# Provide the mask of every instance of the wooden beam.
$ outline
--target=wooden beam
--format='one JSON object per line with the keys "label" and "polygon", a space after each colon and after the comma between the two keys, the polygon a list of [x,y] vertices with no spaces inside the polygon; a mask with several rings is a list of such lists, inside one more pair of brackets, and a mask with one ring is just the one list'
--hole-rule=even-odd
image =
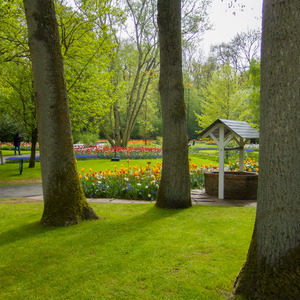
{"label": "wooden beam", "polygon": [[212,131],[210,134],[210,136],[215,142],[218,147],[219,145],[219,141],[214,135]]}
{"label": "wooden beam", "polygon": [[232,151],[239,150],[243,150],[243,147],[234,147],[232,148],[225,148],[225,151]]}

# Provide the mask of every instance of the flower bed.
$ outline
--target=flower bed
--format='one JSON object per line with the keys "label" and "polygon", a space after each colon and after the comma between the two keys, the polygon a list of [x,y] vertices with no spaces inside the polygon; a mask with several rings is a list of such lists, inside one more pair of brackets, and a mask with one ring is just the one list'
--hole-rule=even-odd
{"label": "flower bed", "polygon": [[[0,150],[14,150],[15,148],[14,144],[12,143],[7,142],[3,143],[4,142],[0,143]],[[31,143],[29,143],[21,142],[20,147],[21,151],[30,151],[31,149]],[[38,143],[37,145],[37,150],[38,148]]]}
{"label": "flower bed", "polygon": [[[79,175],[85,195],[89,198],[107,198],[130,199],[155,200],[158,191],[161,175],[162,163],[157,163],[152,166],[150,162],[144,167],[138,167],[137,165],[125,167],[122,164],[120,170],[115,165],[113,171],[108,169],[104,171],[94,172],[91,168],[87,173],[83,168]],[[190,162],[190,172],[191,188],[204,188],[204,172],[207,170],[204,165],[203,168],[199,168],[194,164]]]}
{"label": "flower bed", "polygon": [[[162,158],[162,150],[159,148],[137,147],[117,147],[116,152],[118,158],[123,159],[153,159]],[[87,147],[81,146],[83,147],[76,147],[74,148],[76,160],[102,159],[110,159],[115,157],[115,152],[114,147],[103,146],[99,146]],[[16,156],[5,159],[7,163],[17,163],[20,157]],[[40,157],[36,155],[36,161],[39,161]],[[24,157],[23,160],[29,160],[29,157]]]}
{"label": "flower bed", "polygon": [[[254,159],[256,158],[250,159],[252,158],[248,158],[248,159],[244,161],[244,171],[249,172],[259,173],[259,163]],[[239,171],[239,163],[238,161],[232,162],[229,161],[229,170],[227,171]]]}
{"label": "flower bed", "polygon": [[75,147],[74,150],[77,158],[87,159],[91,157],[92,158],[100,158],[98,159],[104,158],[108,159],[114,157],[115,153],[118,158],[125,159],[147,159],[162,158],[162,149],[158,148],[142,147],[116,147],[116,153],[114,147],[102,146],[93,146],[91,147]]}

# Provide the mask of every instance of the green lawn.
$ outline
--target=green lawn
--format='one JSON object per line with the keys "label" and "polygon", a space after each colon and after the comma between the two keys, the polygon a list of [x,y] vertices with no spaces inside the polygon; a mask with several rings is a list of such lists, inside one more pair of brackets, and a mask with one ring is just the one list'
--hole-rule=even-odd
{"label": "green lawn", "polygon": [[[28,162],[24,163],[23,172],[21,176],[19,173],[19,167],[18,163],[7,163],[3,165],[0,165],[0,185],[15,184],[25,184],[29,182],[35,182],[41,179],[41,173],[40,164],[38,161],[35,168],[28,168]],[[90,167],[95,171],[110,169],[113,169],[115,164],[119,170],[122,163],[126,167],[128,167],[128,164],[126,160],[121,160],[118,162],[113,162],[107,159],[101,159],[97,160],[86,160],[77,162],[79,172],[83,168],[87,171]],[[151,166],[163,160],[157,159],[147,160],[141,159],[139,160],[131,160],[130,165],[146,166],[147,162],[151,162]],[[191,156],[191,161],[200,167],[201,164],[207,164],[212,163],[213,165],[217,165],[217,163],[208,159],[199,158]]]}
{"label": "green lawn", "polygon": [[[15,154],[14,150],[0,150],[2,151],[2,155],[5,156],[14,156]],[[29,154],[32,152],[30,151],[24,151],[26,150],[22,151],[23,150],[19,151],[22,153],[20,154]]]}
{"label": "green lawn", "polygon": [[86,222],[68,228],[46,228],[38,224],[42,213],[43,203],[0,204],[0,299],[212,299],[226,299],[231,291],[233,282],[245,259],[253,228],[255,213],[255,208],[199,206],[184,210],[169,210],[157,209],[151,204],[106,204],[100,203],[92,204],[93,208],[102,219],[98,221]]}

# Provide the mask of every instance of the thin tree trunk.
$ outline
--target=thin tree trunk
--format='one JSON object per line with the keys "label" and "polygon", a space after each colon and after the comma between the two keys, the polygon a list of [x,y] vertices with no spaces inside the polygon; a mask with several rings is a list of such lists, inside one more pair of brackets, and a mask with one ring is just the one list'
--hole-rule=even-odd
{"label": "thin tree trunk", "polygon": [[34,76],[34,83],[36,95],[41,166],[43,184],[44,210],[41,222],[46,225],[57,226],[64,226],[77,223],[82,220],[87,219],[99,219],[96,215],[85,198],[78,175],[73,147],[66,88],[64,77],[63,63],[59,41],[58,29],[56,20],[54,3],[53,0],[42,0],[38,1],[24,0],[24,4],[29,36],[29,44]]}
{"label": "thin tree trunk", "polygon": [[114,146],[114,141],[109,134],[101,122],[99,124],[101,129],[109,143],[112,145],[110,146]]}
{"label": "thin tree trunk", "polygon": [[190,185],[188,154],[188,143],[186,117],[186,109],[184,99],[184,93],[182,71],[181,29],[181,0],[158,0],[158,23],[159,27],[160,59],[161,65],[159,86],[160,90],[162,110],[163,132],[163,163],[162,176],[157,199],[156,206],[163,208],[186,208],[191,206]]}
{"label": "thin tree trunk", "polygon": [[114,115],[115,127],[115,131],[117,135],[116,137],[116,141],[115,142],[117,146],[121,146],[121,136],[120,132],[121,128],[120,123],[121,125],[120,120],[119,105],[118,100],[114,103],[113,108]]}
{"label": "thin tree trunk", "polygon": [[32,129],[31,140],[31,145],[32,143],[31,149],[31,153],[29,163],[29,168],[34,168],[35,166],[35,162],[36,146],[38,138],[38,130],[36,127]]}
{"label": "thin tree trunk", "polygon": [[300,137],[299,133],[300,125],[300,61],[299,57],[300,41],[300,0],[269,0],[264,2],[261,74],[261,112],[260,135],[260,169],[256,220],[252,239],[246,261],[235,282],[235,296],[241,296],[246,299],[300,299],[300,170]]}

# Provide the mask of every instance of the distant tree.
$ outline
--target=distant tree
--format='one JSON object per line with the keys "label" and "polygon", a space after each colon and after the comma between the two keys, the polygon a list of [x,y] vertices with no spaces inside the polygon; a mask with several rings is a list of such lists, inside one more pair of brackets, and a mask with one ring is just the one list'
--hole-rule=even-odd
{"label": "distant tree", "polygon": [[28,29],[30,53],[32,62],[34,78],[34,82],[37,104],[38,123],[42,177],[43,184],[44,210],[41,222],[46,225],[55,226],[64,226],[78,223],[79,221],[87,219],[99,219],[96,215],[85,198],[78,175],[73,146],[68,106],[67,93],[64,75],[63,62],[59,40],[58,28],[56,20],[55,9],[53,0],[42,0],[38,1],[24,0],[24,4],[26,15]]}
{"label": "distant tree", "polygon": [[111,9],[107,1],[88,1],[76,0],[77,7],[75,9],[69,5],[69,1],[63,0],[56,0],[56,11],[62,51],[68,95],[72,129],[73,133],[81,133],[82,131],[99,132],[98,126],[99,120],[108,112],[111,105],[117,98],[113,92],[114,88],[113,77],[114,79],[114,70],[110,69],[111,63],[114,58],[113,50],[115,46],[109,33],[106,26],[101,21],[102,19],[116,14]]}
{"label": "distant tree", "polygon": [[258,191],[257,212],[253,234],[246,261],[236,280],[234,294],[239,299],[300,299],[300,196],[300,153],[300,137],[299,133],[300,125],[300,58],[299,54],[300,44],[300,31],[299,20],[300,4],[299,0],[272,0],[263,2],[263,30],[261,68],[261,107],[260,130],[260,169]]}
{"label": "distant tree", "polygon": [[249,68],[250,64],[253,59],[259,59],[260,55],[261,36],[261,32],[258,28],[257,30],[251,29],[246,32],[242,32],[235,35],[233,39],[228,43],[223,43],[216,45],[212,46],[211,50],[218,63],[221,64],[229,63],[232,67],[240,72],[245,72]]}
{"label": "distant tree", "polygon": [[19,123],[22,129],[20,132],[23,138],[27,137],[31,142],[31,153],[29,163],[29,168],[35,167],[35,153],[38,136],[36,113],[36,108],[35,97],[33,87],[33,78],[27,42],[27,31],[25,18],[21,0],[3,2],[0,11],[1,22],[0,23],[0,92],[3,96],[1,101],[1,105],[5,116],[17,123]]}
{"label": "distant tree", "polygon": [[186,118],[186,109],[184,99],[184,94],[182,70],[181,28],[181,0],[158,0],[158,17],[160,48],[160,79],[159,86],[161,98],[163,127],[163,162],[162,175],[156,203],[156,207],[167,208],[186,208],[191,206],[190,184],[188,154],[188,144]]}
{"label": "distant tree", "polygon": [[250,66],[248,73],[249,71],[249,80],[248,84],[249,92],[248,98],[249,106],[251,113],[251,117],[250,117],[252,125],[256,127],[257,128],[259,128],[260,118],[260,89],[261,73],[260,60],[252,60]]}
{"label": "distant tree", "polygon": [[244,85],[241,84],[236,71],[227,63],[222,66],[219,70],[213,73],[211,81],[208,84],[203,90],[204,101],[202,103],[202,111],[201,115],[197,115],[199,125],[202,129],[207,127],[217,119],[221,118],[225,119],[242,120],[246,120],[249,116],[250,112],[246,100],[247,94]]}

